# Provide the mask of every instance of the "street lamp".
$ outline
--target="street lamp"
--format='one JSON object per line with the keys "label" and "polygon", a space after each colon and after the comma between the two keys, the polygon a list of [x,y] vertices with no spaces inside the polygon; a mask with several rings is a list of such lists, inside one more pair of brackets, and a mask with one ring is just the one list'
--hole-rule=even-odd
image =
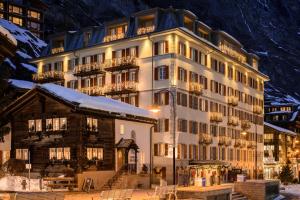
{"label": "street lamp", "polygon": [[[173,185],[176,185],[176,157],[175,153],[176,143],[176,113],[175,92],[176,87],[172,85],[171,88],[163,89],[162,89],[158,91],[159,93],[164,92],[169,92],[172,98],[172,102],[173,120],[173,148],[172,146],[173,154],[172,161],[173,161],[172,165],[173,169]],[[155,113],[159,112],[160,110],[158,106],[159,105],[152,105],[150,109],[150,111],[154,112]]]}

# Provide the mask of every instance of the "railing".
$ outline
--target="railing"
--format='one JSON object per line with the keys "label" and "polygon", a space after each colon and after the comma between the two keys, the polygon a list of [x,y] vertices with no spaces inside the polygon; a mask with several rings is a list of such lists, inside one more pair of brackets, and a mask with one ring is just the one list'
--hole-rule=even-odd
{"label": "railing", "polygon": [[139,27],[137,31],[137,35],[139,35],[149,33],[154,31],[155,27],[154,25],[150,26],[144,27]]}
{"label": "railing", "polygon": [[56,80],[63,80],[64,78],[64,73],[60,71],[48,71],[48,72],[33,74],[33,80],[36,81],[40,81],[52,79],[55,81]]}
{"label": "railing", "polygon": [[52,54],[61,53],[59,52],[64,52],[64,47],[55,47],[57,48],[52,48],[51,51]]}
{"label": "railing", "polygon": [[254,141],[247,141],[247,148],[255,148],[256,146],[256,142]]}
{"label": "railing", "polygon": [[74,75],[84,73],[92,72],[96,73],[98,72],[102,72],[107,64],[108,63],[90,63],[86,64],[82,64],[75,66],[74,71]]}
{"label": "railing", "polygon": [[249,120],[242,120],[241,123],[241,127],[243,130],[247,130],[251,128],[251,124]]}
{"label": "railing", "polygon": [[237,126],[239,125],[239,118],[235,116],[228,116],[228,125]]}
{"label": "railing", "polygon": [[240,143],[240,147],[243,148],[247,146],[247,141],[244,139],[242,139]]}
{"label": "railing", "polygon": [[224,136],[219,136],[218,139],[218,144],[221,145],[225,145],[226,143],[226,137]]}
{"label": "railing", "polygon": [[235,139],[234,146],[237,147],[241,146],[241,140],[239,139]]}
{"label": "railing", "polygon": [[108,35],[104,37],[104,42],[108,42],[120,39],[123,39],[125,37],[125,33],[120,33],[118,34]]}
{"label": "railing", "polygon": [[97,96],[104,95],[105,89],[104,87],[95,86],[93,87],[80,88],[79,91],[86,94],[93,96]]}
{"label": "railing", "polygon": [[211,112],[210,115],[210,121],[215,122],[222,122],[223,120],[223,114],[220,112]]}
{"label": "railing", "polygon": [[232,143],[231,138],[227,137],[225,139],[225,146],[230,146]]}
{"label": "railing", "polygon": [[191,92],[199,95],[202,94],[203,86],[201,84],[194,82],[190,82],[189,85],[189,91]]}
{"label": "railing", "polygon": [[212,142],[212,136],[208,134],[205,134],[201,133],[199,139],[200,137],[199,142],[201,144],[211,144]]}
{"label": "railing", "polygon": [[136,91],[137,89],[137,85],[138,83],[134,81],[126,81],[124,82],[112,84],[106,86],[105,93],[119,92],[124,91]]}
{"label": "railing", "polygon": [[229,96],[228,99],[228,104],[233,106],[237,106],[238,105],[238,101],[239,101],[238,97],[234,96]]}
{"label": "railing", "polygon": [[262,114],[263,110],[261,106],[257,105],[254,105],[253,108],[253,113],[258,114]]}

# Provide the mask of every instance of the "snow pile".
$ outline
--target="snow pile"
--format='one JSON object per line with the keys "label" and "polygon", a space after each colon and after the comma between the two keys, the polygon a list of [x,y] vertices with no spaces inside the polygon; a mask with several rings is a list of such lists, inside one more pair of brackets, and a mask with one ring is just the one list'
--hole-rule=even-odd
{"label": "snow pile", "polygon": [[[0,191],[25,191],[25,190],[22,189],[22,182],[25,180],[27,184],[26,187],[26,191],[28,191],[29,191],[28,184],[29,186],[29,180],[27,177],[17,176],[6,176],[0,179]],[[40,191],[40,180],[38,179],[31,179],[30,182],[30,191],[36,191]]]}
{"label": "snow pile", "polygon": [[292,184],[294,185],[290,185],[284,186],[285,189],[282,193],[284,194],[285,193],[294,195],[300,197],[300,184]]}
{"label": "snow pile", "polygon": [[9,79],[8,82],[13,86],[19,88],[25,89],[29,89],[29,90],[34,88],[35,87],[35,83],[29,81],[21,80],[13,79]]}
{"label": "snow pile", "polygon": [[29,31],[21,28],[14,24],[6,20],[2,19],[0,19],[0,26],[1,26],[9,31],[12,36],[19,42],[27,45],[30,46],[34,54],[34,56],[38,57],[40,55],[42,48],[44,48],[47,44],[43,41],[34,35]]}
{"label": "snow pile", "polygon": [[135,106],[105,97],[99,96],[100,97],[95,97],[91,96],[81,93],[69,88],[50,83],[45,83],[47,84],[38,85],[36,86],[51,93],[59,98],[64,99],[64,100],[78,104],[79,107],[93,109],[106,111],[116,113],[120,113],[118,114],[123,115],[125,114],[144,117],[153,118],[153,116],[151,112],[147,110],[135,107]]}
{"label": "snow pile", "polygon": [[14,37],[14,36],[11,35],[9,31],[0,25],[0,33],[8,38],[8,40],[10,40],[16,47],[17,45],[17,41]]}

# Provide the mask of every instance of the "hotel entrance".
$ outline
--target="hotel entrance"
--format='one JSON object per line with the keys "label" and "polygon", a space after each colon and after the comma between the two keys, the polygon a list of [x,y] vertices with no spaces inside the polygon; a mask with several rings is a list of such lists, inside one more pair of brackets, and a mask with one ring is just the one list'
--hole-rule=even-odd
{"label": "hotel entrance", "polygon": [[118,170],[122,169],[125,170],[130,173],[134,173],[133,174],[137,172],[137,157],[138,149],[139,149],[137,145],[133,139],[125,139],[121,138],[119,142],[116,144],[117,152],[117,165],[116,169]]}

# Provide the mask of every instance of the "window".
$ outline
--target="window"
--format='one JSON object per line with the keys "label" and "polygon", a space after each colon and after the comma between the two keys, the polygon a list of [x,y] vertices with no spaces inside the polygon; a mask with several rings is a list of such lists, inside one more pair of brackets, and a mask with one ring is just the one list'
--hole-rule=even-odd
{"label": "window", "polygon": [[215,125],[210,125],[210,131],[212,136],[217,137],[218,133],[218,127]]}
{"label": "window", "polygon": [[185,106],[186,108],[187,104],[187,94],[181,93],[182,92],[177,92],[177,104],[183,106]]}
{"label": "window", "polygon": [[187,82],[187,70],[183,69],[185,68],[179,67],[178,68],[178,80],[182,81]]}
{"label": "window", "polygon": [[196,134],[198,134],[198,123],[195,121],[189,121],[189,133]]}
{"label": "window", "polygon": [[52,160],[70,160],[70,147],[61,147],[57,148],[49,148],[49,159]]}
{"label": "window", "polygon": [[198,105],[199,101],[198,103],[198,97],[197,96],[189,95],[189,106],[190,108],[198,110]]}
{"label": "window", "polygon": [[177,159],[187,159],[187,145],[185,144],[178,144],[177,147]]}
{"label": "window", "polygon": [[40,13],[36,11],[28,10],[27,14],[28,16],[28,17],[40,20]]}
{"label": "window", "polygon": [[186,45],[184,43],[180,42],[178,44],[178,54],[186,57]]}
{"label": "window", "polygon": [[169,119],[168,119],[160,118],[162,119],[158,119],[156,126],[154,127],[154,131],[157,132],[168,132],[169,130]]}
{"label": "window", "polygon": [[23,26],[23,19],[18,17],[9,16],[9,21],[17,25],[22,26]]}
{"label": "window", "polygon": [[169,48],[168,41],[162,41],[158,42],[155,42],[154,45],[154,55],[161,55],[169,53]]}
{"label": "window", "polygon": [[187,132],[187,120],[183,119],[178,119],[177,130],[180,132]]}
{"label": "window", "polygon": [[219,160],[226,160],[226,149],[223,147],[219,147]]}
{"label": "window", "polygon": [[217,148],[215,147],[210,147],[210,160],[217,160]]}
{"label": "window", "polygon": [[205,100],[201,98],[199,98],[199,110],[204,112],[208,112],[208,100]]}
{"label": "window", "polygon": [[169,105],[169,92],[157,92],[159,93],[154,93],[154,104],[157,105]]}
{"label": "window", "polygon": [[87,121],[87,130],[90,131],[97,132],[98,130],[98,120],[94,118],[89,118],[88,116]]}
{"label": "window", "polygon": [[55,62],[54,65],[54,71],[63,71],[63,61],[57,61],[59,62]]}
{"label": "window", "polygon": [[14,13],[22,15],[23,11],[23,9],[22,8],[17,6],[9,5],[9,11],[10,13]]}
{"label": "window", "polygon": [[42,131],[42,121],[41,119],[38,119],[34,120],[28,120],[28,124],[29,132],[38,132]]}
{"label": "window", "polygon": [[52,131],[67,130],[67,118],[50,118],[46,119],[46,131]]}
{"label": "window", "polygon": [[40,24],[35,22],[29,21],[27,22],[27,26],[30,30],[31,29],[38,31],[40,30]]}
{"label": "window", "polygon": [[154,144],[154,156],[168,156],[169,145],[164,143],[158,143]]}
{"label": "window", "polygon": [[120,133],[122,136],[125,132],[125,128],[124,124],[120,124]]}
{"label": "window", "polygon": [[207,150],[206,146],[200,146],[200,158],[198,159],[203,160],[207,160]]}
{"label": "window", "polygon": [[75,67],[79,65],[79,58],[74,58],[76,59],[72,59],[68,60],[68,71],[70,71],[74,70]]}
{"label": "window", "polygon": [[169,79],[169,67],[167,66],[158,66],[160,67],[156,67],[155,70],[155,80],[164,80]]}
{"label": "window", "polygon": [[229,79],[233,79],[233,73],[234,75],[233,70],[232,66],[228,66],[228,77]]}
{"label": "window", "polygon": [[0,2],[0,10],[3,10],[4,8],[4,3],[2,2]]}
{"label": "window", "polygon": [[189,147],[189,159],[192,160],[198,160],[198,146],[196,145],[190,144]]}
{"label": "window", "polygon": [[87,159],[90,160],[103,160],[103,148],[87,148]]}
{"label": "window", "polygon": [[28,160],[28,149],[16,149],[16,159],[23,160]]}
{"label": "window", "polygon": [[199,125],[199,133],[202,134],[207,134],[208,132],[208,125],[205,123],[200,122]]}
{"label": "window", "polygon": [[198,50],[194,49],[195,48],[190,47],[190,59],[193,60],[193,61],[198,63],[199,61],[199,57]]}
{"label": "window", "polygon": [[211,69],[215,71],[225,75],[225,65],[224,63],[213,58],[211,58]]}

